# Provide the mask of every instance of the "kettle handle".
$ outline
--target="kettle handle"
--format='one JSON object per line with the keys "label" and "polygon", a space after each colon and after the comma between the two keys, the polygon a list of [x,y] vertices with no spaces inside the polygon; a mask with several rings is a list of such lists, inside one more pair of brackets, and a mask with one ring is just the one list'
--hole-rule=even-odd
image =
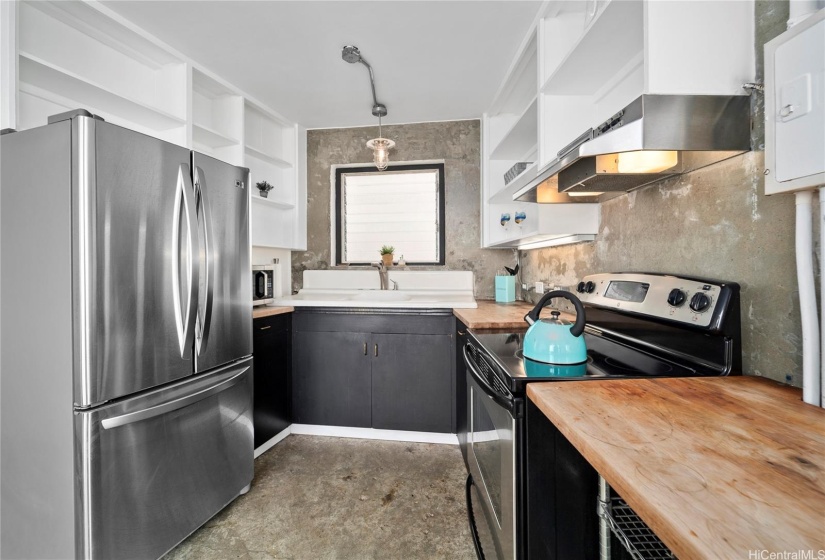
{"label": "kettle handle", "polygon": [[549,292],[542,297],[534,308],[524,316],[525,321],[530,325],[538,321],[541,310],[555,297],[562,297],[570,301],[574,306],[576,310],[576,320],[570,331],[572,335],[578,337],[583,333],[586,321],[584,306],[580,300],[572,294],[568,292],[560,290],[555,290]]}

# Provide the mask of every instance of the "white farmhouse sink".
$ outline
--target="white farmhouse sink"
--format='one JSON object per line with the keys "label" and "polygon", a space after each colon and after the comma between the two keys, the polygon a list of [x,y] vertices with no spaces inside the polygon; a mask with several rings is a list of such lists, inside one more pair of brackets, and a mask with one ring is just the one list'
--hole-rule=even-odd
{"label": "white farmhouse sink", "polygon": [[292,299],[299,300],[307,300],[312,301],[316,300],[321,299],[329,301],[341,301],[346,300],[351,298],[350,294],[346,293],[337,294],[333,293],[325,293],[320,298],[318,294],[308,293],[301,293],[290,296]]}
{"label": "white farmhouse sink", "polygon": [[379,290],[371,290],[352,296],[351,300],[366,301],[379,301],[383,302],[388,301],[406,301],[411,299],[411,296],[402,292],[397,291]]}

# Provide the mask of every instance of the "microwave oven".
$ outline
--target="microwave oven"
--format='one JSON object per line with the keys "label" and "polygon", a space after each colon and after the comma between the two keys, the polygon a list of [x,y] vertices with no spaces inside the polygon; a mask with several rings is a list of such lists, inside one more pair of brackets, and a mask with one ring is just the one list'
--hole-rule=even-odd
{"label": "microwave oven", "polygon": [[269,304],[274,302],[275,270],[274,265],[252,265],[252,282],[253,306]]}

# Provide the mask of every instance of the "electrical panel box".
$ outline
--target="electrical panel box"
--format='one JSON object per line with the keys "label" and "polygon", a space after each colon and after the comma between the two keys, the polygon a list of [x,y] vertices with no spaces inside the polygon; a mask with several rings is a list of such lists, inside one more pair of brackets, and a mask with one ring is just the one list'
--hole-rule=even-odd
{"label": "electrical panel box", "polygon": [[825,184],[825,9],[822,9],[765,45],[765,109],[766,131],[765,164],[766,169],[765,188],[766,195],[803,190]]}

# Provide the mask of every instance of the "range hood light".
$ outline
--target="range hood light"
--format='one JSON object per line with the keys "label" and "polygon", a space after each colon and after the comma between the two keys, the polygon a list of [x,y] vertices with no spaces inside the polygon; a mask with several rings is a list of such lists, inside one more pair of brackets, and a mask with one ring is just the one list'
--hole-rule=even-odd
{"label": "range hood light", "polygon": [[649,173],[660,173],[677,165],[678,163],[678,151],[655,151],[641,150],[639,151],[623,152],[618,154],[618,173],[638,174]]}
{"label": "range hood light", "polygon": [[593,197],[602,195],[605,192],[568,192],[566,193],[568,196],[575,197]]}

